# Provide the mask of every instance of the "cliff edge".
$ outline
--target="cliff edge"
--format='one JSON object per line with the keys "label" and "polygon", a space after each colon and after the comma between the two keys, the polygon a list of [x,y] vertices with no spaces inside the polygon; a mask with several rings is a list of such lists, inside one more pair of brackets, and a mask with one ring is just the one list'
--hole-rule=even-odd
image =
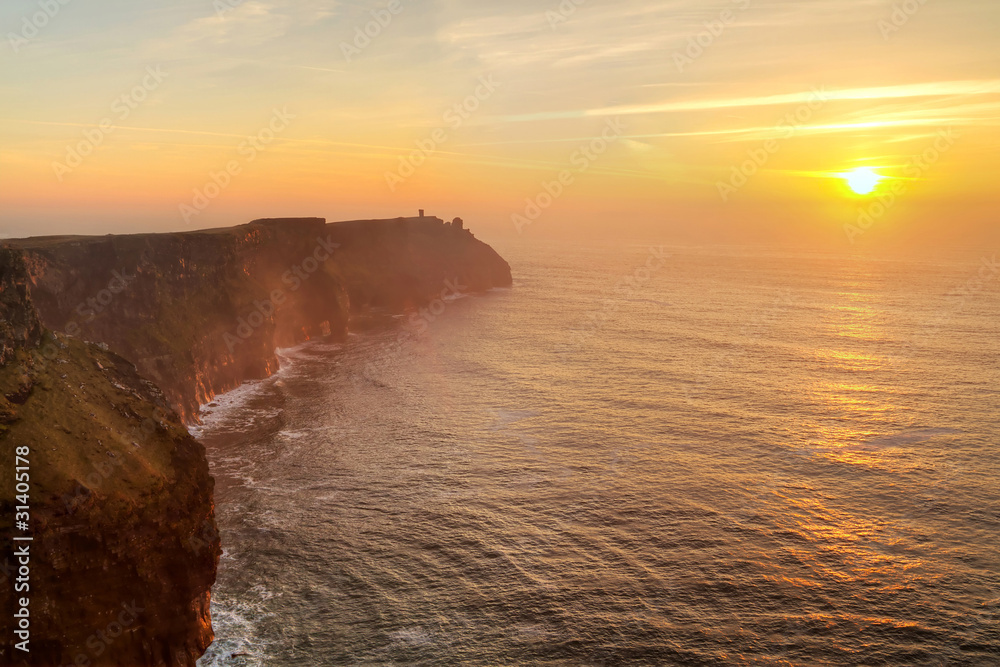
{"label": "cliff edge", "polygon": [[[28,291],[29,279],[21,253],[0,247],[0,459],[0,528],[6,536],[32,537],[31,541],[6,540],[0,560],[3,641],[0,645],[0,665],[192,665],[213,639],[208,604],[220,551],[214,519],[212,484],[203,447],[189,435],[163,395],[124,359],[96,345],[43,331]],[[14,615],[27,600],[27,627]],[[28,526],[13,523],[25,519]]]}
{"label": "cliff edge", "polygon": [[[264,378],[277,369],[275,350],[321,336],[344,337],[352,317],[373,310],[403,312],[431,303],[445,288],[473,292],[511,285],[510,267],[492,248],[478,240],[460,223],[422,217],[328,223],[320,218],[261,220],[230,228],[179,233],[92,237],[44,237],[5,241],[0,247],[0,524],[4,536],[31,537],[31,542],[8,541],[0,559],[3,611],[0,665],[106,665],[192,667],[213,639],[209,601],[221,550],[214,517],[213,486],[204,449],[183,426],[197,419],[198,405],[248,380]],[[18,649],[20,626],[29,637],[29,654]],[[14,548],[29,550],[27,570],[22,570]],[[16,486],[26,471],[28,498]],[[26,528],[20,524],[22,510],[28,513]],[[14,616],[25,605],[26,621]]]}
{"label": "cliff edge", "polygon": [[5,242],[22,252],[29,276],[30,295],[46,328],[86,340],[101,342],[136,365],[142,375],[160,387],[184,421],[195,422],[200,404],[249,380],[265,378],[277,370],[276,348],[289,347],[319,336],[345,337],[351,315],[376,307],[400,311],[427,304],[441,293],[445,280],[454,280],[474,292],[512,284],[509,266],[496,252],[461,226],[430,217],[332,223],[319,218],[257,220],[237,227],[194,232],[96,237],[43,237]]}

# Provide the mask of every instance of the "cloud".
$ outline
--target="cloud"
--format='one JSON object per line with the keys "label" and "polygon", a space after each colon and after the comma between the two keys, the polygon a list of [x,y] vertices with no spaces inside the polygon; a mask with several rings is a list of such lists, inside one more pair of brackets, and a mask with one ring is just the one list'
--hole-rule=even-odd
{"label": "cloud", "polygon": [[262,2],[248,1],[225,13],[217,13],[193,20],[178,29],[172,39],[178,45],[192,46],[206,41],[214,44],[252,46],[268,42],[286,34],[292,22],[289,16],[277,13],[274,6]]}
{"label": "cloud", "polygon": [[339,3],[328,0],[294,2],[290,0],[220,0],[214,4],[205,2],[205,14],[180,25],[169,34],[151,42],[151,49],[161,57],[172,58],[222,46],[231,52],[236,49],[257,47],[294,34],[303,28],[325,22],[339,15]]}
{"label": "cloud", "polygon": [[587,109],[515,115],[490,119],[492,121],[517,122],[577,118],[698,111],[721,109],[799,104],[816,99],[831,101],[895,99],[926,97],[989,95],[1000,94],[1000,80],[980,80],[976,81],[953,81],[833,90],[822,90],[749,97],[737,97],[609,106]]}

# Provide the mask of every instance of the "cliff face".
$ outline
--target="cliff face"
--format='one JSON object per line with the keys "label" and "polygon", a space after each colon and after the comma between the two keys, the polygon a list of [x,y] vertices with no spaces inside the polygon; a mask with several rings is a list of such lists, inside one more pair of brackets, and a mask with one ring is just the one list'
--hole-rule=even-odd
{"label": "cliff face", "polygon": [[[257,224],[195,233],[35,239],[10,242],[24,251],[30,277],[30,291],[45,327],[86,340],[101,342],[136,365],[142,375],[161,388],[185,420],[193,419],[200,403],[249,379],[265,377],[276,369],[275,347],[292,344],[324,332],[324,322],[331,332],[345,330],[346,296],[335,279],[318,269],[294,291],[294,271],[284,283],[281,277],[315,252],[326,226],[322,220],[302,220],[283,225]],[[279,304],[273,298],[276,289],[285,290]],[[268,317],[253,315],[262,310]]]}
{"label": "cliff face", "polygon": [[36,311],[31,304],[28,294],[28,286],[25,279],[26,274],[23,260],[20,253],[0,247],[0,366],[4,365],[13,358],[17,350],[27,347],[34,348],[41,339],[42,329]]}
{"label": "cliff face", "polygon": [[[0,248],[0,345],[4,363],[0,368],[0,528],[4,535],[33,536],[33,542],[9,542],[0,558],[3,642],[0,665],[192,665],[213,639],[208,605],[220,550],[214,519],[212,484],[203,448],[190,436],[161,393],[122,358],[95,345],[42,332],[28,290],[29,278],[19,252]],[[15,466],[26,466],[30,476],[30,530],[14,525],[15,509],[25,499],[15,497]],[[30,598],[30,654],[16,649],[12,623],[16,599]],[[24,577],[11,545],[30,549],[28,588],[14,593],[14,580]]]}
{"label": "cliff face", "polygon": [[439,296],[447,281],[456,281],[470,292],[511,284],[510,266],[489,247],[464,230],[434,218],[397,219],[326,224],[322,219],[263,220],[232,228],[185,233],[96,237],[57,237],[10,241],[10,245],[23,251],[30,278],[30,291],[45,327],[84,339],[106,343],[111,349],[136,364],[141,374],[158,385],[185,420],[195,421],[199,404],[248,380],[266,377],[278,368],[274,348],[291,346],[320,335],[345,336],[350,315],[374,306],[397,310],[419,306]]}
{"label": "cliff face", "polygon": [[[1,665],[192,666],[213,638],[208,606],[220,551],[212,497],[213,485],[203,447],[188,434],[181,419],[195,420],[198,406],[219,393],[277,370],[275,350],[318,336],[345,336],[351,315],[379,308],[398,312],[428,304],[447,290],[473,292],[512,284],[508,263],[468,231],[433,217],[327,224],[321,219],[263,220],[232,228],[185,233],[96,237],[54,237],[7,241],[0,249],[0,525],[4,535],[31,535],[30,592],[14,594],[12,580],[18,575],[11,549],[0,555]],[[26,446],[30,463],[30,532],[15,525],[15,453]],[[12,623],[15,601],[24,595],[30,597],[31,654],[16,651]]]}
{"label": "cliff face", "polygon": [[406,219],[339,222],[328,226],[328,233],[340,247],[331,268],[348,291],[352,311],[358,312],[370,307],[380,307],[399,312],[408,308],[421,306],[438,297],[447,284],[457,284],[465,292],[479,292],[512,284],[510,266],[490,246],[474,238],[471,232],[435,218],[410,218]]}

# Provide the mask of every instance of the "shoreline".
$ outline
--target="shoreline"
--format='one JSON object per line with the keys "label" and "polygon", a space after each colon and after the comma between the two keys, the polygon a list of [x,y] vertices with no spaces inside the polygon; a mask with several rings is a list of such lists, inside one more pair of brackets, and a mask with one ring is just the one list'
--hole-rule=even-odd
{"label": "shoreline", "polygon": [[[20,404],[1,405],[6,425],[0,436],[34,444],[40,453],[34,515],[46,528],[34,536],[41,555],[32,564],[37,603],[52,611],[32,619],[33,634],[50,639],[39,658],[50,664],[74,663],[85,648],[89,629],[48,596],[67,589],[89,605],[86,616],[96,621],[117,610],[129,590],[147,612],[128,637],[105,650],[104,658],[140,667],[154,665],[154,654],[169,655],[172,664],[192,666],[213,640],[208,604],[221,550],[214,510],[214,482],[209,473],[200,414],[214,404],[240,402],[267,380],[276,381],[293,365],[296,349],[325,340],[341,342],[357,334],[347,326],[353,315],[379,310],[405,314],[434,302],[450,280],[476,292],[511,283],[510,267],[494,250],[460,226],[424,216],[327,224],[323,218],[265,219],[230,228],[178,233],[7,239],[0,243],[0,280],[4,280],[0,310],[13,327],[0,328],[0,376],[7,396]],[[54,412],[44,405],[57,393],[64,408]],[[107,443],[108,433],[126,434],[120,447]],[[81,318],[79,304],[95,306]],[[47,560],[75,554],[68,563]],[[53,335],[71,326],[73,336]],[[59,578],[59,586],[46,584],[48,576]],[[125,278],[107,281],[110,270]],[[67,514],[63,498],[73,499]]]}

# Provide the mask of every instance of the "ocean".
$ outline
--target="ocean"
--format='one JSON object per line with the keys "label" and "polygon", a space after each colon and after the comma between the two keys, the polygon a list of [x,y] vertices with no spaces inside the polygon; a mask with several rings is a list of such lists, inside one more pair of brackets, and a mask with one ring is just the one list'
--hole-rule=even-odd
{"label": "ocean", "polygon": [[575,245],[526,238],[493,244],[513,266],[514,288],[432,302],[423,313],[367,315],[343,344],[320,340],[280,352],[280,373],[215,399],[194,431],[209,452],[224,552],[212,603],[216,640],[199,665],[231,665],[1000,665],[1000,282],[993,251],[913,259],[721,247],[678,247],[626,242]]}

